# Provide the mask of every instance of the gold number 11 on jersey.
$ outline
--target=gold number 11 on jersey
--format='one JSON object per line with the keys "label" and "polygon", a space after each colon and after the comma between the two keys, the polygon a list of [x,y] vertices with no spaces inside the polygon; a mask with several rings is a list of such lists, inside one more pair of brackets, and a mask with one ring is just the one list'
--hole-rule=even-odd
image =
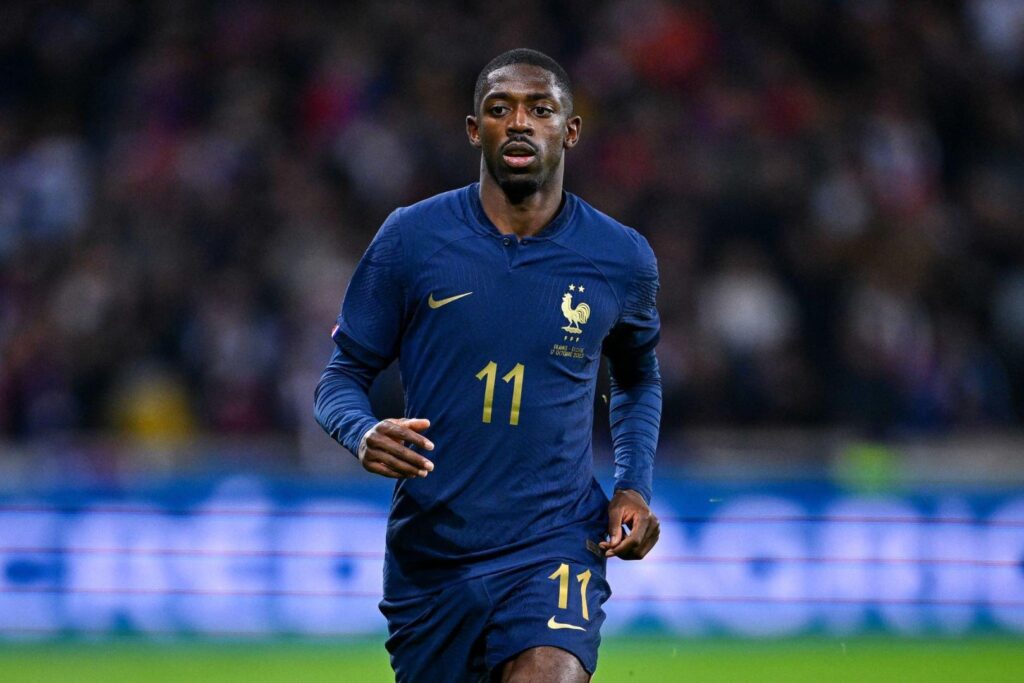
{"label": "gold number 11 on jersey", "polygon": [[[497,362],[491,361],[475,375],[478,380],[485,380],[485,392],[482,419],[483,423],[491,423],[492,419],[494,397],[497,374]],[[509,424],[515,426],[519,425],[519,419],[525,370],[524,364],[517,363],[512,370],[502,377],[503,382],[509,383],[514,380],[513,389],[513,395],[509,420]]]}

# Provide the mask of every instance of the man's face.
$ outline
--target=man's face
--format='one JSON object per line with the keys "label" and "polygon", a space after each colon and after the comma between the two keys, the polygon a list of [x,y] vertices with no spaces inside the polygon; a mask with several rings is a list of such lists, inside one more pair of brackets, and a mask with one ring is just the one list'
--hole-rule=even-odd
{"label": "man's face", "polygon": [[481,150],[484,163],[489,174],[513,201],[529,196],[542,188],[555,173],[561,173],[564,150],[573,147],[578,139],[581,120],[568,111],[568,97],[557,84],[553,75],[543,68],[525,64],[515,64],[496,70],[489,75],[477,116],[467,117],[467,131],[471,144]]}

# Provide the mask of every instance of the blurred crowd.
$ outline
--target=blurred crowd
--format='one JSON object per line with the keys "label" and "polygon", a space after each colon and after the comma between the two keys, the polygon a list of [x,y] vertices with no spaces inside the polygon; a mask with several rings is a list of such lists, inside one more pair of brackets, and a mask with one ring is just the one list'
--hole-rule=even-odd
{"label": "blurred crowd", "polygon": [[83,3],[6,3],[0,35],[0,435],[17,439],[82,432],[173,438],[198,434],[310,434],[312,390],[331,349],[329,335],[351,270],[380,223],[393,208],[476,180],[479,159],[463,134],[476,73],[493,55],[516,46],[535,47],[560,60],[572,77],[584,135],[568,159],[567,188],[649,237],[661,266],[662,360],[667,434],[696,425],[839,426],[881,435],[1013,426],[1024,404],[1024,1],[773,0],[764,2],[527,1],[510,4],[386,0],[372,3],[164,2],[147,4],[97,0]]}

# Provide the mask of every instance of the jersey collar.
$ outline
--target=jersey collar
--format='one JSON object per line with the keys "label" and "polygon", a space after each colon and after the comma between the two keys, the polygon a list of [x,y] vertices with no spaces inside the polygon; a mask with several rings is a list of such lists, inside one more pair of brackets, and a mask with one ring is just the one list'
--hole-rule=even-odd
{"label": "jersey collar", "polygon": [[[462,193],[467,220],[475,230],[500,239],[507,236],[499,231],[485,213],[479,195],[479,182],[466,186]],[[538,233],[525,239],[532,241],[551,239],[559,233],[570,223],[575,211],[577,200],[576,196],[563,190],[563,199],[561,208],[552,221]]]}

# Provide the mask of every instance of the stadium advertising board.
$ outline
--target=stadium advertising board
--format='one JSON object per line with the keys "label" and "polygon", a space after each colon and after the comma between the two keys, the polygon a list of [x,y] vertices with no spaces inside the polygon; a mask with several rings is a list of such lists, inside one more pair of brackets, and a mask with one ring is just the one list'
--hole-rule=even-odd
{"label": "stadium advertising board", "polygon": [[[875,631],[912,635],[957,635],[986,629],[1024,635],[1024,495],[1019,492],[910,492],[881,496],[854,495],[820,482],[779,485],[659,482],[655,506],[664,523],[661,542],[642,562],[611,561],[608,572],[615,593],[607,606],[607,633],[652,628],[690,636],[774,637],[818,632],[841,635]],[[155,636],[333,635],[381,632],[384,622],[375,608],[380,596],[386,509],[390,491],[382,486],[323,485],[238,477],[209,482],[178,482],[129,497],[102,492],[61,492],[0,500],[0,637],[9,639],[81,634],[146,634]]]}

